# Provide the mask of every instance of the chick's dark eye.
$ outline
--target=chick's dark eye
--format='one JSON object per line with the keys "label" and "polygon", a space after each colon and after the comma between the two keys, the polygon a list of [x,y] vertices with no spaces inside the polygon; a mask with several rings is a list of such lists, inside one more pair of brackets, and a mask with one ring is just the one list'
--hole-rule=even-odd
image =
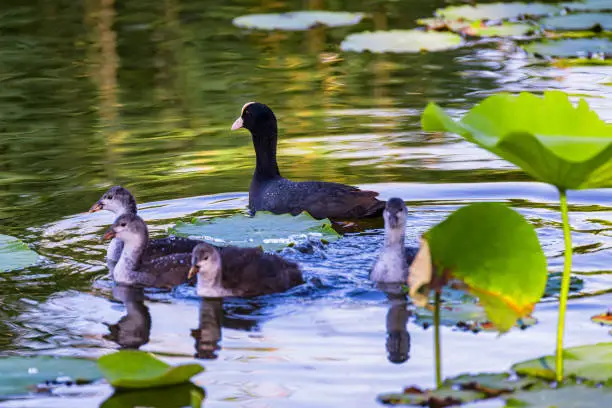
{"label": "chick's dark eye", "polygon": [[114,197],[112,195],[108,195],[107,198],[108,199],[110,200]]}
{"label": "chick's dark eye", "polygon": [[124,222],[120,224],[122,227],[125,227],[127,224]]}
{"label": "chick's dark eye", "polygon": [[208,256],[206,256],[202,258],[204,259],[202,260],[206,260],[204,261],[208,260]]}

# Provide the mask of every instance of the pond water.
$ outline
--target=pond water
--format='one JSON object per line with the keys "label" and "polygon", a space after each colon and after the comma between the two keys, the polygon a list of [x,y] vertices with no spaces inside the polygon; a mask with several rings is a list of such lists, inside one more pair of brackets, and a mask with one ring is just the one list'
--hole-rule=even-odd
{"label": "pond water", "polygon": [[[228,132],[245,101],[263,101],[275,110],[280,124],[279,163],[284,176],[298,180],[319,179],[353,184],[379,191],[384,199],[399,195],[409,206],[408,240],[416,245],[419,235],[462,204],[483,200],[507,202],[536,225],[553,273],[562,270],[562,230],[555,189],[531,181],[513,166],[453,135],[428,135],[420,131],[419,115],[428,101],[436,101],[459,115],[487,96],[500,91],[560,89],[585,98],[604,119],[612,121],[612,68],[603,66],[562,68],[535,65],[509,41],[491,41],[451,51],[413,55],[376,55],[339,52],[338,45],[347,34],[367,29],[412,28],[417,18],[430,16],[445,1],[306,1],[138,0],[115,3],[111,0],[61,1],[11,0],[0,3],[0,153],[0,233],[18,237],[43,256],[42,262],[29,268],[0,274],[0,354],[98,356],[117,348],[108,328],[126,315],[126,307],[114,299],[104,263],[105,245],[99,240],[113,215],[84,213],[110,185],[123,184],[134,192],[153,235],[161,236],[179,220],[228,215],[244,210],[255,157],[247,132]],[[217,358],[200,360],[207,369],[193,380],[207,391],[207,407],[375,407],[377,393],[399,390],[407,384],[433,385],[432,331],[421,328],[405,305],[390,301],[366,280],[384,235],[381,228],[370,228],[309,252],[286,249],[282,254],[300,263],[311,283],[284,294],[246,301],[230,300],[224,306],[221,348],[213,353],[204,340],[211,332],[201,329],[201,346],[195,348],[201,304],[192,288],[181,288],[172,293],[148,293],[146,304],[151,317],[151,331],[141,349],[156,352],[173,362],[192,361],[194,354]],[[609,341],[608,330],[591,323],[589,318],[612,307],[612,190],[593,190],[570,193],[574,246],[574,276],[584,283],[569,303],[566,346]],[[499,337],[490,333],[471,334],[443,327],[443,374],[504,370],[514,362],[553,352],[557,301],[549,295],[536,308],[537,325]],[[243,14],[305,9],[373,12],[373,17],[355,26],[297,32],[249,32],[232,26],[232,19]],[[0,407],[96,407],[113,392],[106,384],[67,389],[57,395],[0,401]],[[395,341],[410,353],[402,364],[390,362]],[[138,310],[132,324],[144,324]],[[498,401],[473,406],[503,406]]]}

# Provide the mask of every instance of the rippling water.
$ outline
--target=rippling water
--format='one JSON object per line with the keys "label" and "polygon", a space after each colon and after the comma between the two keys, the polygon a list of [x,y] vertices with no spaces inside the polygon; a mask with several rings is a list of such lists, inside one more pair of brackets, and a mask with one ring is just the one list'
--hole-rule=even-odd
{"label": "rippling water", "polygon": [[[126,314],[126,308],[113,298],[106,274],[101,233],[113,219],[112,215],[83,213],[110,185],[121,184],[133,190],[154,235],[162,235],[179,220],[230,214],[244,209],[255,157],[247,132],[228,132],[243,103],[255,99],[271,105],[280,121],[279,165],[285,176],[296,179],[322,179],[354,184],[380,191],[383,198],[401,196],[409,205],[408,240],[416,244],[419,235],[460,205],[481,200],[508,202],[537,226],[552,271],[562,270],[562,234],[555,189],[531,181],[514,167],[455,136],[420,133],[419,114],[429,100],[436,101],[459,115],[493,92],[556,89],[584,97],[605,120],[612,120],[612,68],[603,67],[556,68],[536,66],[509,42],[495,41],[446,52],[415,55],[341,54],[337,45],[346,34],[366,29],[408,28],[416,18],[429,16],[443,1],[260,1],[130,1],[89,0],[82,2],[3,2],[0,6],[0,232],[21,238],[44,257],[38,266],[0,274],[0,354],[100,355],[118,347],[108,336],[110,327]],[[381,229],[368,229],[311,251],[284,250],[284,255],[301,263],[310,283],[286,294],[226,303],[221,345],[215,360],[203,360],[208,371],[195,378],[207,390],[207,407],[243,406],[248,407],[376,406],[375,394],[411,384],[432,385],[432,334],[371,286],[366,277],[384,236]],[[588,319],[612,306],[612,191],[594,190],[570,193],[574,246],[574,275],[585,283],[569,304],[568,346],[609,340],[608,332]],[[524,331],[516,330],[500,338],[486,332],[475,335],[444,328],[444,374],[507,369],[515,361],[553,352],[557,303],[549,296],[536,307],[537,325]],[[172,293],[147,293],[152,325],[149,340],[141,349],[157,352],[174,361],[188,360],[197,352],[192,330],[198,328],[200,302],[191,288],[182,288]],[[252,12],[310,9],[370,11],[375,17],[354,27],[291,33],[246,32],[231,26],[231,18]],[[66,391],[63,397],[0,402],[0,406],[96,406],[111,394],[110,388],[100,385],[77,391]],[[402,332],[404,326],[409,334],[409,359],[402,364],[390,363],[387,348],[387,331]]]}

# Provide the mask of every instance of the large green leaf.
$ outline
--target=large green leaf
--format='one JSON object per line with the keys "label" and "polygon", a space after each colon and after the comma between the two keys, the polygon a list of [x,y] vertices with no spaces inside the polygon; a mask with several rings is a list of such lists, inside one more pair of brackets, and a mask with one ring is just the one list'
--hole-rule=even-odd
{"label": "large green leaf", "polygon": [[85,359],[62,357],[45,356],[27,357],[16,356],[0,358],[0,396],[7,395],[21,394],[33,391],[36,385],[47,381],[52,382],[59,378],[63,378],[62,383],[68,378],[75,382],[79,382],[80,380],[91,381],[101,378],[102,374],[98,369],[95,361]]}
{"label": "large green leaf", "polygon": [[557,389],[545,388],[539,388],[531,390],[520,391],[503,397],[507,400],[506,408],[600,408],[612,406],[612,389],[604,387],[599,388],[582,385],[569,385]]}
{"label": "large green leaf", "polygon": [[161,388],[152,389],[121,391],[116,391],[114,394],[101,404],[100,408],[132,408],[137,407],[160,408],[181,408],[185,407],[200,408],[205,396],[205,391],[192,383],[188,383]]}
{"label": "large green leaf", "polygon": [[[598,344],[574,347],[563,350],[564,364],[566,374],[580,379],[584,379],[599,382],[605,382],[609,385],[612,385],[612,343],[598,343]],[[554,356],[545,356],[512,365],[512,369],[520,375],[529,375],[543,378],[551,380],[555,379],[555,360]]]}
{"label": "large green leaf", "polygon": [[234,19],[233,24],[239,27],[243,28],[267,30],[276,30],[299,31],[306,30],[317,25],[325,25],[330,27],[334,27],[352,25],[359,23],[365,15],[362,13],[338,12],[328,11],[296,11],[296,12],[261,14],[256,14],[241,16]]}
{"label": "large green leaf", "polygon": [[10,236],[0,234],[0,271],[6,271],[24,268],[35,263],[38,259],[38,254],[27,247],[24,243],[17,239]]}
{"label": "large green leaf", "polygon": [[429,299],[421,294],[421,289],[431,283],[435,285],[450,279],[461,281],[469,291],[478,297],[489,319],[500,332],[508,331],[521,318],[529,315],[544,293],[547,277],[547,266],[545,257],[534,229],[522,216],[505,205],[497,203],[476,203],[461,208],[424,234],[420,251],[410,269],[409,279],[410,293],[415,303],[424,305]]}
{"label": "large green leaf", "polygon": [[542,98],[526,92],[516,96],[504,93],[491,96],[473,108],[459,121],[454,120],[436,104],[430,102],[422,116],[422,126],[425,131],[446,131],[456,133],[518,166],[538,180],[543,181],[564,189],[574,189],[604,187],[612,187],[612,171],[600,172],[603,168],[612,170],[610,163],[612,156],[612,126],[599,118],[596,113],[590,110],[587,102],[581,99],[576,108],[572,105],[567,94],[557,91],[549,91]]}
{"label": "large green leaf", "polygon": [[164,387],[188,382],[190,378],[204,370],[202,366],[198,364],[188,364],[172,366],[156,358],[151,354],[146,352],[135,350],[123,350],[118,352],[106,355],[99,358],[98,365],[104,376],[113,387],[121,389],[125,388],[130,389]]}
{"label": "large green leaf", "polygon": [[176,234],[204,240],[217,245],[233,245],[245,247],[261,246],[267,250],[275,250],[304,241],[310,238],[321,239],[328,241],[336,240],[340,237],[333,229],[329,220],[316,220],[305,212],[295,216],[289,214],[277,215],[267,212],[258,212],[252,217],[241,215],[236,215],[229,217],[206,220],[197,220],[192,223],[179,222],[171,231]]}
{"label": "large green leaf", "polygon": [[463,42],[462,38],[455,33],[430,31],[426,31],[416,30],[398,30],[365,32],[352,34],[346,37],[343,41],[340,46],[343,51],[348,51],[361,52],[368,51],[376,53],[417,53],[425,51],[440,51],[452,49],[460,46]]}
{"label": "large green leaf", "polygon": [[499,3],[453,6],[436,10],[436,15],[449,20],[467,20],[471,21],[482,20],[503,20],[515,18],[523,15],[536,16],[551,14],[561,11],[560,7],[556,5],[537,3],[529,3],[512,2],[508,3]]}

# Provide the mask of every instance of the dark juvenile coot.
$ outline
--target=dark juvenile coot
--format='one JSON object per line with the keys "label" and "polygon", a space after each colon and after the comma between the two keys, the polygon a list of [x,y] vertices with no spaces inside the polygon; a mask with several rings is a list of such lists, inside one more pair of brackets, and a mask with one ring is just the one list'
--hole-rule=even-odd
{"label": "dark juvenile coot", "polygon": [[115,282],[120,284],[164,288],[170,288],[186,282],[190,264],[191,253],[178,253],[157,257],[145,256],[148,242],[148,230],[144,221],[137,214],[124,214],[119,216],[105,234],[103,239],[118,238],[123,242],[123,248],[119,259],[114,268],[113,275]]}
{"label": "dark juvenile coot", "polygon": [[385,226],[385,242],[379,256],[370,273],[370,279],[375,282],[385,284],[406,283],[408,277],[409,267],[418,251],[418,248],[412,247],[405,247],[405,233],[407,214],[407,209],[405,203],[399,198],[391,198],[387,203],[383,215]]}
{"label": "dark juvenile coot", "polygon": [[304,283],[303,276],[297,264],[286,260],[276,255],[264,253],[260,248],[253,248],[224,247],[221,251],[217,248],[206,243],[201,243],[194,248],[191,263],[192,267],[189,273],[189,278],[197,274],[197,292],[199,296],[216,298],[230,296],[240,296],[249,297],[281,292]]}
{"label": "dark juvenile coot", "polygon": [[[118,217],[124,214],[137,214],[136,200],[130,191],[123,187],[119,186],[113,186],[90,208],[89,212],[96,212],[102,210],[106,210],[112,212]],[[193,249],[200,241],[179,237],[171,236],[169,237],[149,240],[148,244],[143,256],[147,258],[155,258],[166,255],[176,253],[190,253]],[[115,263],[119,260],[123,247],[123,242],[117,238],[113,238],[110,243],[107,250],[107,259],[111,262]]]}
{"label": "dark juvenile coot", "polygon": [[303,211],[307,211],[312,216],[317,219],[328,218],[335,220],[344,220],[380,216],[385,206],[384,201],[377,200],[378,192],[364,191],[352,186],[336,183],[312,181],[300,182],[294,182],[281,177],[276,160],[277,144],[277,121],[273,112],[268,106],[255,102],[251,102],[244,105],[240,116],[234,123],[231,129],[247,128],[251,133],[256,155],[256,165],[249,191],[249,206],[252,211],[270,211],[276,214],[288,213],[296,215]]}

